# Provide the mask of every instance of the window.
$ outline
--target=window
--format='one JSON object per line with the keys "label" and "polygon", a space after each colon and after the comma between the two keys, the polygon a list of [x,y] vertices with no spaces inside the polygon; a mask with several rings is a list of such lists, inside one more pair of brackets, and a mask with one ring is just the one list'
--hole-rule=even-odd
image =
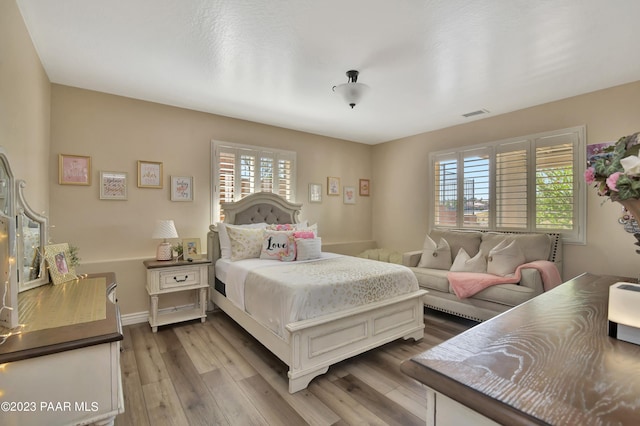
{"label": "window", "polygon": [[212,187],[213,193],[212,222],[222,221],[224,217],[220,208],[220,203],[236,201],[255,192],[274,192],[290,201],[294,201],[295,195],[295,175],[296,153],[291,151],[276,150],[253,146],[235,144],[218,141],[212,141],[212,174],[213,178]]}
{"label": "window", "polygon": [[585,166],[585,128],[582,126],[470,147],[455,151],[431,153],[430,159],[433,187],[431,225],[435,227],[447,227],[498,230],[502,231],[557,232],[563,234],[565,242],[584,243],[585,207],[585,187],[581,179]]}

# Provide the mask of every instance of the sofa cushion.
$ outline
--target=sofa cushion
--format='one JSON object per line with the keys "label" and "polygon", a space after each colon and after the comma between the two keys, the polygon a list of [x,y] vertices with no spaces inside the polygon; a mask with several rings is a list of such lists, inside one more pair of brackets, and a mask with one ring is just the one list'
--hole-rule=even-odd
{"label": "sofa cushion", "polygon": [[477,293],[472,298],[501,304],[509,306],[516,306],[525,302],[536,295],[533,289],[515,284],[501,284],[499,285],[491,286]]}
{"label": "sofa cushion", "polygon": [[452,264],[451,255],[451,250],[447,240],[443,238],[439,238],[437,243],[428,235],[427,235],[424,242],[422,255],[418,267],[423,268],[428,268],[444,270],[449,270]]}
{"label": "sofa cushion", "polygon": [[450,246],[452,255],[456,255],[462,247],[471,258],[478,253],[482,239],[482,233],[477,231],[445,230],[434,230],[429,234],[433,240],[437,241],[441,238],[445,238]]}
{"label": "sofa cushion", "polygon": [[551,245],[551,240],[549,235],[541,233],[513,234],[494,232],[487,232],[482,235],[482,241],[480,245],[480,249],[486,256],[496,246],[503,241],[511,242],[515,241],[524,256],[526,262],[531,262],[537,260],[548,260],[550,255]]}
{"label": "sofa cushion", "polygon": [[448,270],[442,270],[426,268],[412,267],[410,269],[413,271],[421,288],[436,290],[442,292],[449,292],[449,282],[447,276]]}
{"label": "sofa cushion", "polygon": [[450,271],[455,272],[468,272],[485,273],[487,270],[487,263],[486,259],[483,254],[479,251],[472,259],[468,254],[462,247],[460,249],[451,266]]}
{"label": "sofa cushion", "polygon": [[504,240],[490,250],[487,260],[487,273],[502,276],[509,276],[514,274],[517,267],[525,262],[525,258],[520,248],[516,243],[516,241],[510,241]]}

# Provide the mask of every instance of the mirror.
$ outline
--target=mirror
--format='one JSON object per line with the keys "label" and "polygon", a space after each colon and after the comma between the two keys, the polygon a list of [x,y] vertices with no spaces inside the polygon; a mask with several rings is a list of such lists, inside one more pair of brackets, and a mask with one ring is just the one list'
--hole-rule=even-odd
{"label": "mirror", "polygon": [[17,231],[16,236],[17,240],[18,266],[18,291],[24,291],[48,283],[48,279],[47,268],[45,267],[44,248],[47,243],[47,236],[48,222],[47,218],[34,212],[26,202],[23,191],[27,183],[23,180],[16,181],[17,197]]}
{"label": "mirror", "polygon": [[10,329],[18,326],[18,309],[17,296],[16,249],[15,242],[16,222],[14,206],[14,192],[15,194],[13,175],[4,149],[0,147],[0,292],[4,295],[0,299],[0,325]]}

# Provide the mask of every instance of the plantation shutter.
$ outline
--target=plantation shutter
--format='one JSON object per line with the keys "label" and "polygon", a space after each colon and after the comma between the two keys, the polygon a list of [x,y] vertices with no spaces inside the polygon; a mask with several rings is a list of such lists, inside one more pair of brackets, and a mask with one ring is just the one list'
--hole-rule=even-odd
{"label": "plantation shutter", "polygon": [[586,199],[582,176],[585,168],[585,126],[569,128],[466,147],[460,150],[431,153],[429,157],[431,166],[430,173],[432,190],[430,227],[459,227],[473,229],[488,229],[504,231],[548,232],[561,233],[565,243],[585,243]]}
{"label": "plantation shutter", "polygon": [[490,164],[490,157],[488,149],[482,149],[464,152],[462,161],[463,167],[462,180],[462,193],[459,197],[464,201],[462,226],[473,228],[487,228],[489,224],[490,182],[489,168]]}
{"label": "plantation shutter", "polygon": [[528,229],[528,177],[529,141],[525,140],[498,145],[496,149],[496,228],[501,229]]}
{"label": "plantation shutter", "polygon": [[434,171],[434,212],[435,224],[438,226],[446,226],[453,227],[457,225],[458,175],[457,161],[455,156],[446,154],[440,156],[435,160],[433,169]]}
{"label": "plantation shutter", "polygon": [[296,153],[292,151],[267,150],[257,147],[212,141],[213,186],[213,197],[212,220],[214,222],[225,220],[222,212],[219,203],[236,201],[255,192],[274,192],[290,201],[294,201],[295,195],[295,175]]}
{"label": "plantation shutter", "polygon": [[572,230],[574,226],[574,208],[575,204],[574,187],[574,152],[575,134],[568,133],[544,138],[535,139],[535,195],[535,226],[537,230],[545,231],[552,230]]}

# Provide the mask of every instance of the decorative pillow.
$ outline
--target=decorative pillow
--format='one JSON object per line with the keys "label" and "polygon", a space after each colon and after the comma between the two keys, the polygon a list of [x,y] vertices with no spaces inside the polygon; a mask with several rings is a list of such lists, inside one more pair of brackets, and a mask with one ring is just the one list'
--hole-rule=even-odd
{"label": "decorative pillow", "polygon": [[452,264],[450,247],[447,241],[443,238],[441,238],[438,244],[427,235],[424,242],[422,255],[418,267],[423,268],[439,269],[444,270],[449,270]]}
{"label": "decorative pillow", "polygon": [[315,234],[311,231],[295,231],[294,233],[294,237],[296,238],[309,239],[315,238]]}
{"label": "decorative pillow", "polygon": [[230,259],[233,261],[251,258],[259,258],[261,252],[264,233],[264,229],[260,228],[246,228],[227,225],[227,231],[231,244],[231,254]]}
{"label": "decorative pillow", "polygon": [[266,227],[267,230],[274,231],[293,231],[297,228],[295,224],[271,224]]}
{"label": "decorative pillow", "polygon": [[449,271],[456,272],[470,272],[483,273],[487,272],[487,263],[483,254],[479,251],[472,259],[468,254],[462,247],[460,249]]}
{"label": "decorative pillow", "polygon": [[273,231],[265,230],[263,240],[260,256],[261,259],[272,259],[277,260],[292,261],[295,259],[296,249],[296,244],[293,231]]}
{"label": "decorative pillow", "polygon": [[231,257],[231,242],[227,231],[227,227],[242,228],[248,229],[246,228],[262,229],[266,228],[267,224],[265,223],[259,223],[240,225],[234,225],[223,223],[218,223],[217,226],[220,245],[221,251],[221,258],[230,259]]}
{"label": "decorative pillow", "polygon": [[317,224],[313,224],[313,225],[304,226],[304,227],[300,226],[295,230],[299,231],[304,231],[313,232],[314,236],[318,237],[318,231]]}
{"label": "decorative pillow", "polygon": [[517,267],[525,262],[525,258],[521,250],[515,241],[508,242],[510,241],[505,240],[490,250],[487,260],[487,272],[494,275],[505,276],[513,275]]}
{"label": "decorative pillow", "polygon": [[321,238],[303,239],[300,238],[295,240],[296,241],[297,255],[297,259],[295,259],[299,261],[310,260],[320,258],[321,254]]}

